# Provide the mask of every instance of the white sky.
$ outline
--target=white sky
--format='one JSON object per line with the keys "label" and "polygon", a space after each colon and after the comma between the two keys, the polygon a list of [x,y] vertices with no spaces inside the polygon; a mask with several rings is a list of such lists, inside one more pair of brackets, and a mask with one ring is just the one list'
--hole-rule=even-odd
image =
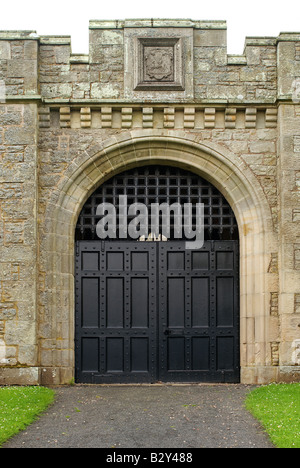
{"label": "white sky", "polygon": [[0,12],[0,30],[34,30],[40,35],[70,35],[72,39],[72,53],[88,53],[88,33],[89,19],[99,19],[168,18],[177,18],[199,20],[226,20],[228,31],[228,54],[242,54],[246,36],[277,36],[281,32],[300,32],[300,4],[299,0],[192,0],[58,0],[3,0]]}

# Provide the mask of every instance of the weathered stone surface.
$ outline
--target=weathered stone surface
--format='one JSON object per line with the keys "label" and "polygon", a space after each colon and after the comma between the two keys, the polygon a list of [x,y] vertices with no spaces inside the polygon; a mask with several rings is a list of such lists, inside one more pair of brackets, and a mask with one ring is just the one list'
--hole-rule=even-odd
{"label": "weathered stone surface", "polygon": [[247,38],[243,56],[228,56],[226,46],[227,38],[226,23],[183,20],[128,20],[124,21],[91,21],[89,55],[72,55],[69,36],[39,36],[30,32],[0,32],[0,384],[57,384],[70,382],[74,373],[74,228],[81,208],[87,196],[110,175],[137,164],[146,164],[153,159],[192,170],[204,175],[226,194],[239,220],[241,247],[241,274],[240,321],[242,382],[253,383],[299,379],[298,363],[300,308],[299,304],[300,264],[299,230],[300,221],[300,33],[285,33],[276,38]]}

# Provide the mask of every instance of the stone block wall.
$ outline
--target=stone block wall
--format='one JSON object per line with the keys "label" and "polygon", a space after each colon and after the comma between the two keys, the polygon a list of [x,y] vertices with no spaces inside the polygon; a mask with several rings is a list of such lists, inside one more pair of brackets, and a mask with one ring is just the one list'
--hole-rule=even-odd
{"label": "stone block wall", "polygon": [[[90,26],[90,49],[88,55],[72,54],[70,36],[38,36],[33,32],[0,32],[0,82],[6,91],[0,103],[0,383],[67,383],[74,374],[74,223],[86,198],[111,171],[126,166],[126,155],[121,150],[123,143],[148,138],[153,159],[156,155],[155,142],[159,139],[189,141],[192,162],[192,148],[205,148],[207,152],[222,155],[235,167],[234,173],[228,169],[228,179],[244,179],[252,188],[253,203],[268,228],[254,236],[258,228],[249,222],[240,226],[241,247],[253,236],[252,248],[243,254],[247,276],[242,281],[248,303],[241,297],[241,345],[242,381],[250,383],[299,379],[300,295],[300,84],[300,34],[285,33],[276,38],[247,38],[243,56],[227,55],[226,23],[183,20],[128,20],[124,21],[91,21]],[[165,50],[170,68],[163,78],[158,67],[144,69],[144,58],[160,47]],[[74,204],[73,225],[59,224],[56,214],[70,203]],[[82,184],[72,188],[73,177],[82,166]],[[120,147],[116,162],[111,161],[110,150],[116,145]],[[235,193],[228,193],[231,202],[238,207],[241,203]],[[249,303],[257,315],[255,321],[249,314]],[[251,258],[254,251],[259,263]],[[136,160],[141,155],[136,148]]]}
{"label": "stone block wall", "polygon": [[36,289],[37,285],[37,181],[37,133],[38,115],[36,99],[38,88],[38,41],[30,38],[28,33],[9,32],[0,36],[0,76],[5,85],[5,93],[0,102],[0,272],[0,377],[1,383],[34,383],[38,380],[37,315]]}

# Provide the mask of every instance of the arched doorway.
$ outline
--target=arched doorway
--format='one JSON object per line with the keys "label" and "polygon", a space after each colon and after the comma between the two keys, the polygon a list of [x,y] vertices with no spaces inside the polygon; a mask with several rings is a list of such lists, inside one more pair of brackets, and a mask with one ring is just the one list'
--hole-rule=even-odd
{"label": "arched doorway", "polygon": [[[271,332],[272,318],[269,313],[270,299],[274,286],[270,279],[269,266],[272,253],[278,251],[277,238],[273,228],[272,213],[265,194],[259,182],[247,164],[235,154],[214,142],[199,143],[199,136],[183,132],[167,130],[133,130],[120,136],[110,138],[98,144],[92,143],[84,154],[80,153],[66,170],[57,186],[53,187],[51,195],[45,208],[45,219],[44,230],[48,235],[40,237],[41,246],[40,269],[44,276],[47,287],[40,297],[39,318],[40,323],[49,329],[48,339],[41,335],[39,341],[39,348],[41,375],[41,382],[67,383],[74,377],[75,367],[75,298],[74,285],[75,267],[74,256],[76,223],[86,201],[101,184],[125,170],[150,164],[169,165],[189,170],[211,182],[226,198],[233,210],[239,227],[240,259],[240,356],[241,382],[246,384],[267,383],[277,378],[278,367],[272,366],[270,342],[275,341]],[[51,336],[50,345],[58,343],[49,360],[49,336]]]}
{"label": "arched doorway", "polygon": [[[76,381],[87,383],[122,383],[167,381],[184,382],[239,382],[240,377],[239,298],[239,236],[235,216],[228,202],[216,187],[198,175],[180,168],[160,165],[148,165],[129,170],[116,175],[97,188],[84,205],[76,226],[76,325],[75,341]],[[170,217],[170,235],[167,240],[160,232],[134,240],[122,237],[118,229],[114,238],[99,240],[96,230],[98,220],[97,207],[102,203],[110,203],[119,209],[120,196],[127,196],[128,205],[141,202],[148,207],[154,203],[175,203],[179,205],[204,203],[204,214],[205,242],[201,249],[186,249],[186,237],[176,238],[174,212]],[[149,210],[149,227],[151,222]]]}

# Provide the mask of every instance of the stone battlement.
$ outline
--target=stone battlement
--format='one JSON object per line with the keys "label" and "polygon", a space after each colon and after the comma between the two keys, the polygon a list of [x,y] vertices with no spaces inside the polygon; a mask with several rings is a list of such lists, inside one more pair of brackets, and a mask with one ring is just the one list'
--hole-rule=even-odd
{"label": "stone battlement", "polygon": [[[90,21],[90,39],[89,54],[72,54],[71,36],[38,36],[35,31],[0,31],[0,41],[1,79],[5,80],[7,99],[37,97],[46,102],[73,102],[85,100],[92,102],[120,101],[125,102],[143,102],[150,99],[154,102],[226,102],[235,104],[244,103],[255,104],[259,103],[274,104],[280,100],[291,100],[293,92],[293,79],[300,77],[300,33],[281,33],[278,37],[246,38],[244,54],[239,56],[227,54],[227,23],[222,21],[162,20],[151,19],[147,20],[103,21]],[[166,52],[163,61],[170,60],[175,74],[171,81],[169,77],[143,79],[144,65],[149,64],[151,57],[143,64],[143,54],[159,50]]]}

